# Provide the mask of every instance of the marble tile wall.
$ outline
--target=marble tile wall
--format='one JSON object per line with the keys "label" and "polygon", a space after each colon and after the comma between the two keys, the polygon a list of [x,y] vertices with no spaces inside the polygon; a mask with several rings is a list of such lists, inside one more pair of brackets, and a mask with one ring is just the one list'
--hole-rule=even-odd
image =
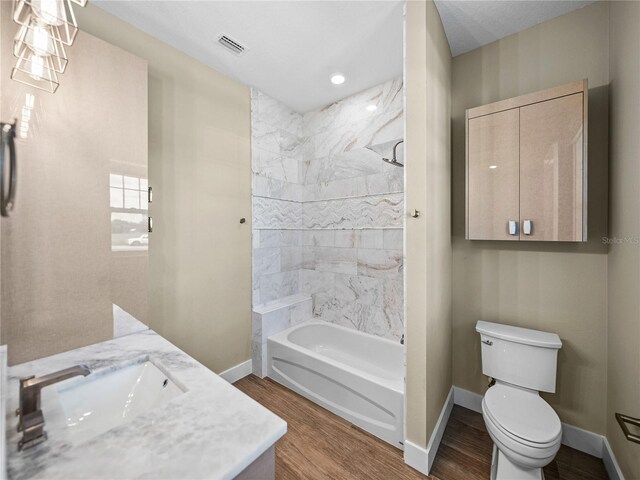
{"label": "marble tile wall", "polygon": [[302,160],[303,139],[302,135],[303,119],[301,115],[289,109],[275,100],[254,89],[252,93],[252,181],[253,203],[253,307],[266,304],[288,296],[301,293],[302,242],[304,186],[299,180],[299,166]]}
{"label": "marble tile wall", "polygon": [[267,352],[267,340],[269,336],[280,332],[290,327],[306,321],[312,318],[312,298],[303,294],[298,294],[282,298],[275,302],[254,308],[252,315],[252,372],[261,378],[265,377],[268,371]]}
{"label": "marble tile wall", "polygon": [[303,208],[303,251],[302,290],[313,297],[313,317],[399,341],[404,331],[403,251],[404,170],[382,162],[382,156],[390,158],[393,145],[404,137],[403,86],[401,79],[396,79],[304,115],[303,122],[302,162],[299,168],[299,175],[305,188]]}
{"label": "marble tile wall", "polygon": [[285,296],[301,293],[309,294],[313,299],[313,317],[389,338],[399,340],[404,331],[403,246],[404,170],[382,162],[382,156],[390,158],[393,145],[404,137],[403,88],[402,79],[395,79],[315,111],[299,115],[259,92],[253,92],[254,280],[254,305],[264,304]]}

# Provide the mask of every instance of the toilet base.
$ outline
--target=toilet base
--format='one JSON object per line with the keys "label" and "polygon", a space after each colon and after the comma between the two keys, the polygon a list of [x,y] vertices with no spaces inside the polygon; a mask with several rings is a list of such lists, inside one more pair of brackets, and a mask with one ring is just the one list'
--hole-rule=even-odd
{"label": "toilet base", "polygon": [[543,468],[526,469],[511,462],[497,447],[494,442],[493,451],[491,473],[491,480],[544,480]]}

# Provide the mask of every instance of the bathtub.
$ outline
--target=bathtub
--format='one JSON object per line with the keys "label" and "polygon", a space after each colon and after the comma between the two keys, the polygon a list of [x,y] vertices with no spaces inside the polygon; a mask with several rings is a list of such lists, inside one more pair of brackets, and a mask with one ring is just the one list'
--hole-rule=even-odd
{"label": "bathtub", "polygon": [[403,449],[404,365],[404,348],[399,342],[395,342],[351,329],[320,321],[310,321],[292,327],[269,337],[267,341],[268,357],[268,376],[274,380],[398,448]]}

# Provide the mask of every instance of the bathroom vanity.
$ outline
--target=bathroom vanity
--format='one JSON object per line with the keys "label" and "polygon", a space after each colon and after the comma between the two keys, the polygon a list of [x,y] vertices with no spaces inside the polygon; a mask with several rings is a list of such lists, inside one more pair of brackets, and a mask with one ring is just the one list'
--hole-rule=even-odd
{"label": "bathroom vanity", "polygon": [[[8,395],[6,406],[6,440],[8,479],[134,478],[174,479],[179,478],[241,479],[256,478],[275,478],[275,443],[286,433],[286,423],[156,333],[149,330],[22,364],[8,368],[8,383],[2,387]],[[16,431],[20,378],[50,374],[77,365],[84,365],[92,371],[87,377],[76,377],[42,389],[42,407],[48,439],[21,451],[17,447],[23,433]]]}

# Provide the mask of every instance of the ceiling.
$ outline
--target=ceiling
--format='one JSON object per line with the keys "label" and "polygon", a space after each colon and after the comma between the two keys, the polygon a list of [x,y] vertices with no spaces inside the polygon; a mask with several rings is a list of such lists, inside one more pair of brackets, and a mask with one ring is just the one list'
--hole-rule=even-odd
{"label": "ceiling", "polygon": [[[92,0],[95,4],[114,15],[209,66],[247,85],[255,87],[301,113],[326,105],[403,74],[403,0],[303,1],[138,0],[134,1]],[[435,0],[444,25],[453,57],[573,10],[594,2],[594,0]],[[249,48],[241,57],[224,49],[217,41],[222,33]],[[341,86],[333,86],[328,79],[333,72],[342,72],[348,80]]]}
{"label": "ceiling", "polygon": [[[257,88],[299,112],[305,112],[323,106],[400,75],[403,71],[403,2],[399,0],[375,1],[187,1],[161,0],[125,1],[93,0],[94,4],[164,42],[184,52],[205,64],[243,83]],[[216,42],[223,33],[249,48],[241,57],[229,52]],[[328,79],[333,72],[342,72],[347,78],[342,86],[333,86]]]}
{"label": "ceiling", "polygon": [[440,0],[434,0],[442,20],[453,57],[457,56],[533,26],[592,3],[596,0]]}

